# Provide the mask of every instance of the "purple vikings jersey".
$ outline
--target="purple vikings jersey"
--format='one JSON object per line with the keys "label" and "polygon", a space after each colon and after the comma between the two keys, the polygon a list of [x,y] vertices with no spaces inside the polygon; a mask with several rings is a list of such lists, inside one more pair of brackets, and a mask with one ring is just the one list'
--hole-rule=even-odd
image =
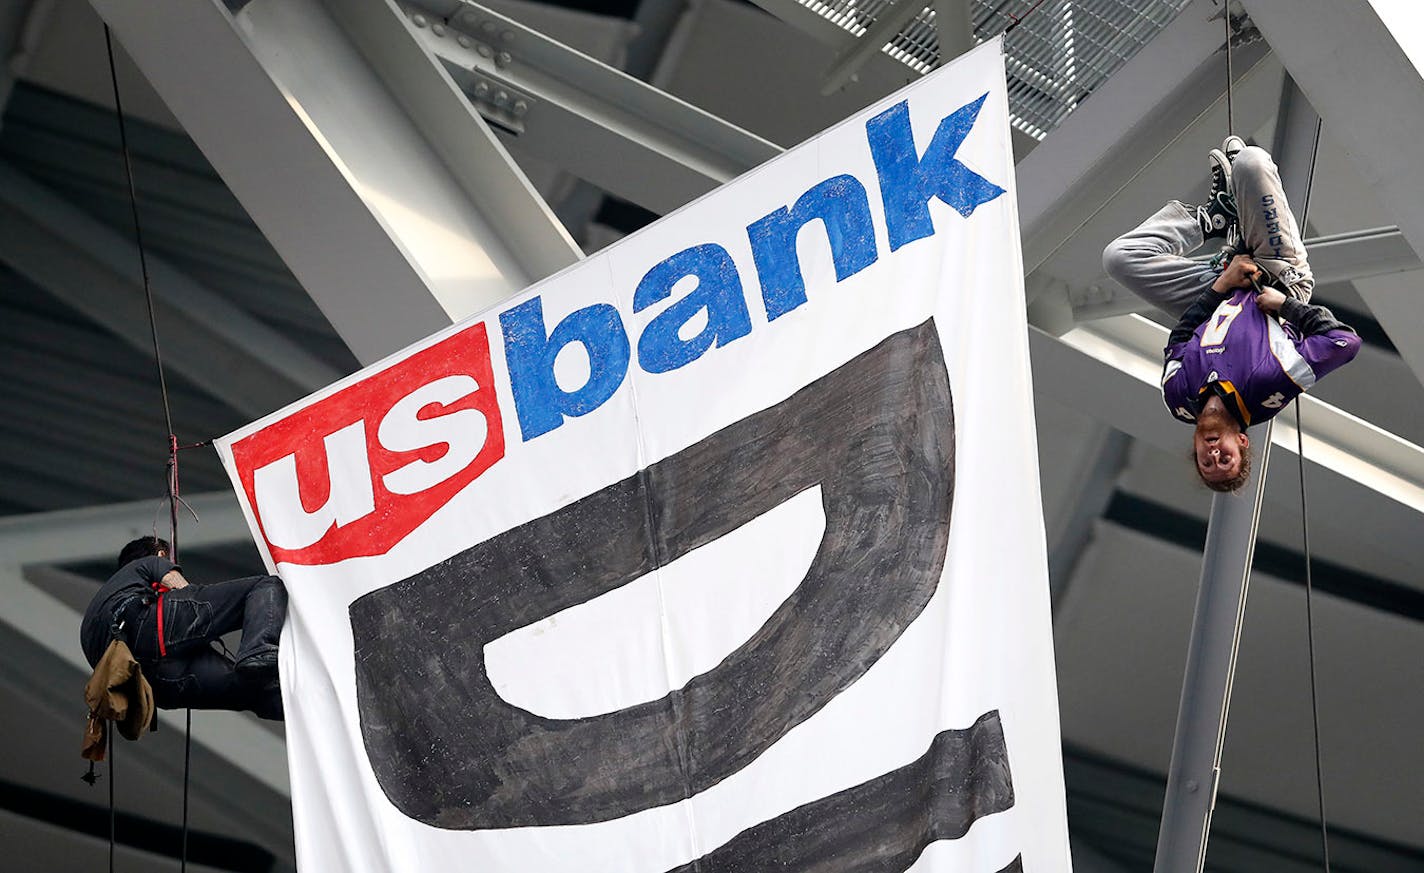
{"label": "purple vikings jersey", "polygon": [[1245,427],[1269,420],[1299,394],[1311,388],[1317,380],[1353,359],[1361,342],[1357,334],[1347,328],[1337,327],[1306,337],[1292,324],[1281,322],[1257,308],[1254,291],[1241,288],[1220,303],[1188,340],[1167,347],[1162,383],[1164,401],[1174,416],[1185,423],[1194,423],[1199,410],[1213,392],[1221,395],[1228,410]]}

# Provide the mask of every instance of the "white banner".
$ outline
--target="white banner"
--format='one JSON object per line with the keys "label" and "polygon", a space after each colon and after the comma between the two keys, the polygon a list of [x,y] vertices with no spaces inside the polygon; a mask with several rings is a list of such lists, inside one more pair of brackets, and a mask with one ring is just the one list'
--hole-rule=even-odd
{"label": "white banner", "polygon": [[280,661],[299,861],[304,870],[666,873],[670,871],[1068,871],[1069,863],[1017,218],[1001,45],[997,40],[709,195],[517,296],[218,442],[258,542],[291,596]]}

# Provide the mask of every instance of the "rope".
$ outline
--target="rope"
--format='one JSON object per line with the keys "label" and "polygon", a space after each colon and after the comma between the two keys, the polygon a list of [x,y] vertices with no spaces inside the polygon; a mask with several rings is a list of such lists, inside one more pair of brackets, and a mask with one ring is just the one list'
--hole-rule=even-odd
{"label": "rope", "polygon": [[[1312,563],[1309,536],[1307,489],[1305,477],[1301,404],[1298,397],[1295,402],[1297,450],[1300,490],[1303,548],[1305,564],[1305,590],[1310,696],[1312,716],[1312,735],[1323,866],[1325,873],[1331,870],[1325,802],[1319,720],[1319,710],[1313,613]],[[1232,28],[1229,0],[1223,0],[1223,16],[1226,34],[1225,50],[1226,78],[1227,135],[1234,131],[1233,109]],[[1317,116],[1302,205],[1298,211],[1298,227],[1303,234],[1307,221],[1323,121]]]}
{"label": "rope", "polygon": [[191,743],[192,730],[191,725],[191,717],[192,709],[187,709],[186,714],[184,754],[184,773],[182,803],[182,829],[180,870],[185,870],[188,853],[189,821],[189,782]]}
{"label": "rope", "polygon": [[1039,7],[1043,4],[1044,0],[1038,0],[1033,7],[1028,10],[1021,16],[1009,13],[1010,23],[1001,34],[1005,36],[1012,31],[1025,19],[1030,15],[1037,11]]}
{"label": "rope", "polygon": [[1226,88],[1227,132],[1228,136],[1234,132],[1233,87],[1234,77],[1232,67],[1232,23],[1230,11],[1230,0],[1224,0],[1222,14],[1225,27]]}
{"label": "rope", "polygon": [[109,873],[114,873],[115,865],[116,819],[115,807],[113,738],[114,732],[111,728],[106,736],[107,743],[109,803]]}
{"label": "rope", "polygon": [[[127,139],[125,118],[117,75],[111,30],[106,22],[104,29],[107,56],[135,237],[139,258],[157,374],[168,437],[167,477],[170,529],[169,536],[169,552],[174,563],[178,563],[178,506],[181,501],[179,489],[178,464],[179,443],[174,430],[165,373],[162,360],[156,321],[156,311],[139,216],[131,155]],[[182,842],[179,869],[186,873],[187,863],[191,736],[191,708],[186,718],[182,806]],[[113,820],[115,813],[112,777],[110,783],[110,869],[112,873],[114,844]]]}
{"label": "rope", "polygon": [[[1305,477],[1301,404],[1298,397],[1294,404],[1296,417],[1297,449],[1302,519],[1302,536],[1305,565],[1305,586],[1309,675],[1312,717],[1312,734],[1322,854],[1325,873],[1330,873],[1330,859],[1320,736],[1313,608],[1312,562],[1309,535],[1307,492]],[[1308,171],[1305,198],[1299,217],[1299,227],[1303,233],[1308,215],[1323,121],[1318,116]]]}

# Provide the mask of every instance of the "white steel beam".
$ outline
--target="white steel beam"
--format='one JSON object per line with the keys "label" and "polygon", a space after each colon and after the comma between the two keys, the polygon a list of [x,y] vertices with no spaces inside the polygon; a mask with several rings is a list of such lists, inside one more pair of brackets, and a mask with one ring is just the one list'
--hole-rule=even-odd
{"label": "white steel beam", "polygon": [[[755,5],[839,53],[860,41],[845,25],[859,26],[859,7],[854,5],[829,17],[822,16],[797,0],[751,0]],[[869,77],[876,81],[904,83],[917,75],[908,67],[879,52],[867,56],[860,69]]]}
{"label": "white steel beam", "polygon": [[[0,259],[141,352],[153,354],[137,250],[135,244],[9,165],[0,161]],[[165,363],[234,408],[254,418],[340,378],[340,372],[156,256],[147,255]]]}
{"label": "white steel beam", "polygon": [[90,0],[146,76],[361,362],[372,362],[577,261],[579,250],[442,68],[411,34],[405,17],[390,0],[299,0],[246,3],[234,14],[222,0],[161,0],[140,4],[119,0]]}
{"label": "white steel beam", "polygon": [[[0,562],[19,565],[72,562],[114,557],[118,546],[136,537],[152,533],[156,501],[134,501],[125,503],[0,518]],[[250,541],[249,528],[234,495],[228,491],[187,494],[183,498],[200,520],[184,527],[183,547],[190,548]]]}
{"label": "white steel beam", "polygon": [[515,136],[522,151],[551,162],[604,189],[663,215],[781,153],[778,146],[572,49],[481,4],[459,0],[410,0],[406,7],[416,37],[439,61],[481,116]]}
{"label": "white steel beam", "polygon": [[1098,423],[1095,430],[1083,443],[1072,473],[1073,486],[1068,490],[1068,498],[1051,515],[1054,521],[1050,534],[1048,557],[1051,602],[1055,614],[1066,590],[1074,578],[1082,557],[1093,538],[1095,525],[1108,506],[1127,462],[1132,440],[1127,434],[1107,424]]}
{"label": "white steel beam", "polygon": [[[1139,316],[1130,315],[1081,326],[1064,335],[1058,345],[1047,343],[1045,333],[1034,331],[1035,386],[1065,399],[1081,397],[1081,408],[1116,427],[1176,454],[1185,451],[1189,430],[1159,408],[1161,404],[1160,379],[1168,329]],[[1305,456],[1308,468],[1342,483],[1339,487],[1380,494],[1415,512],[1424,513],[1424,449],[1311,396],[1306,393],[1299,398],[1303,410]],[[1297,447],[1292,416],[1284,415],[1275,423],[1272,446],[1294,455]]]}
{"label": "white steel beam", "polygon": [[892,4],[882,9],[879,15],[858,39],[841,50],[824,76],[821,94],[830,95],[844,87],[870,59],[880,54],[886,45],[891,41],[918,15],[926,9],[926,0],[892,0]]}
{"label": "white steel beam", "polygon": [[938,42],[940,63],[944,64],[976,46],[972,18],[972,0],[932,0],[932,6],[935,12],[935,25]]}
{"label": "white steel beam", "polygon": [[[1220,8],[1211,0],[1192,0],[1179,15],[1073,112],[1037,148],[1018,163],[1017,172],[1026,272],[1033,272],[1098,210],[1158,155],[1193,127],[1193,122],[1209,112],[1219,111],[1222,119],[1212,129],[1224,131],[1225,64],[1220,51],[1225,39],[1220,19],[1211,20]],[[1260,44],[1237,50],[1234,59],[1238,79],[1245,77],[1263,54]],[[1273,109],[1276,95],[1272,88],[1267,106]],[[1204,158],[1198,174],[1205,178]],[[1248,115],[1237,105],[1238,118]]]}
{"label": "white steel beam", "polygon": [[[1330,133],[1349,153],[1356,168],[1417,254],[1424,253],[1424,178],[1417,161],[1420,142],[1424,142],[1424,79],[1410,55],[1419,56],[1421,34],[1384,21],[1369,0],[1243,0],[1244,7],[1311,102],[1321,114]],[[1411,369],[1424,383],[1424,290],[1411,283],[1385,281],[1361,283],[1356,287]]]}

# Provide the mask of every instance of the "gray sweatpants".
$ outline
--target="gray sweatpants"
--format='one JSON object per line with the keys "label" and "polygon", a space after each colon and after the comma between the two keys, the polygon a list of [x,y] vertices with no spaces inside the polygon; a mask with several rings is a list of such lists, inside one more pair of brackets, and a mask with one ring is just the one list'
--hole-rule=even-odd
{"label": "gray sweatpants", "polygon": [[[1176,318],[1221,274],[1208,263],[1186,257],[1204,244],[1203,233],[1193,208],[1173,200],[1134,229],[1110,243],[1102,253],[1105,271],[1126,288]],[[1266,150],[1250,145],[1237,154],[1232,166],[1232,181],[1244,251],[1272,276],[1269,284],[1308,303],[1315,284],[1297,223],[1288,205],[1276,165]]]}

